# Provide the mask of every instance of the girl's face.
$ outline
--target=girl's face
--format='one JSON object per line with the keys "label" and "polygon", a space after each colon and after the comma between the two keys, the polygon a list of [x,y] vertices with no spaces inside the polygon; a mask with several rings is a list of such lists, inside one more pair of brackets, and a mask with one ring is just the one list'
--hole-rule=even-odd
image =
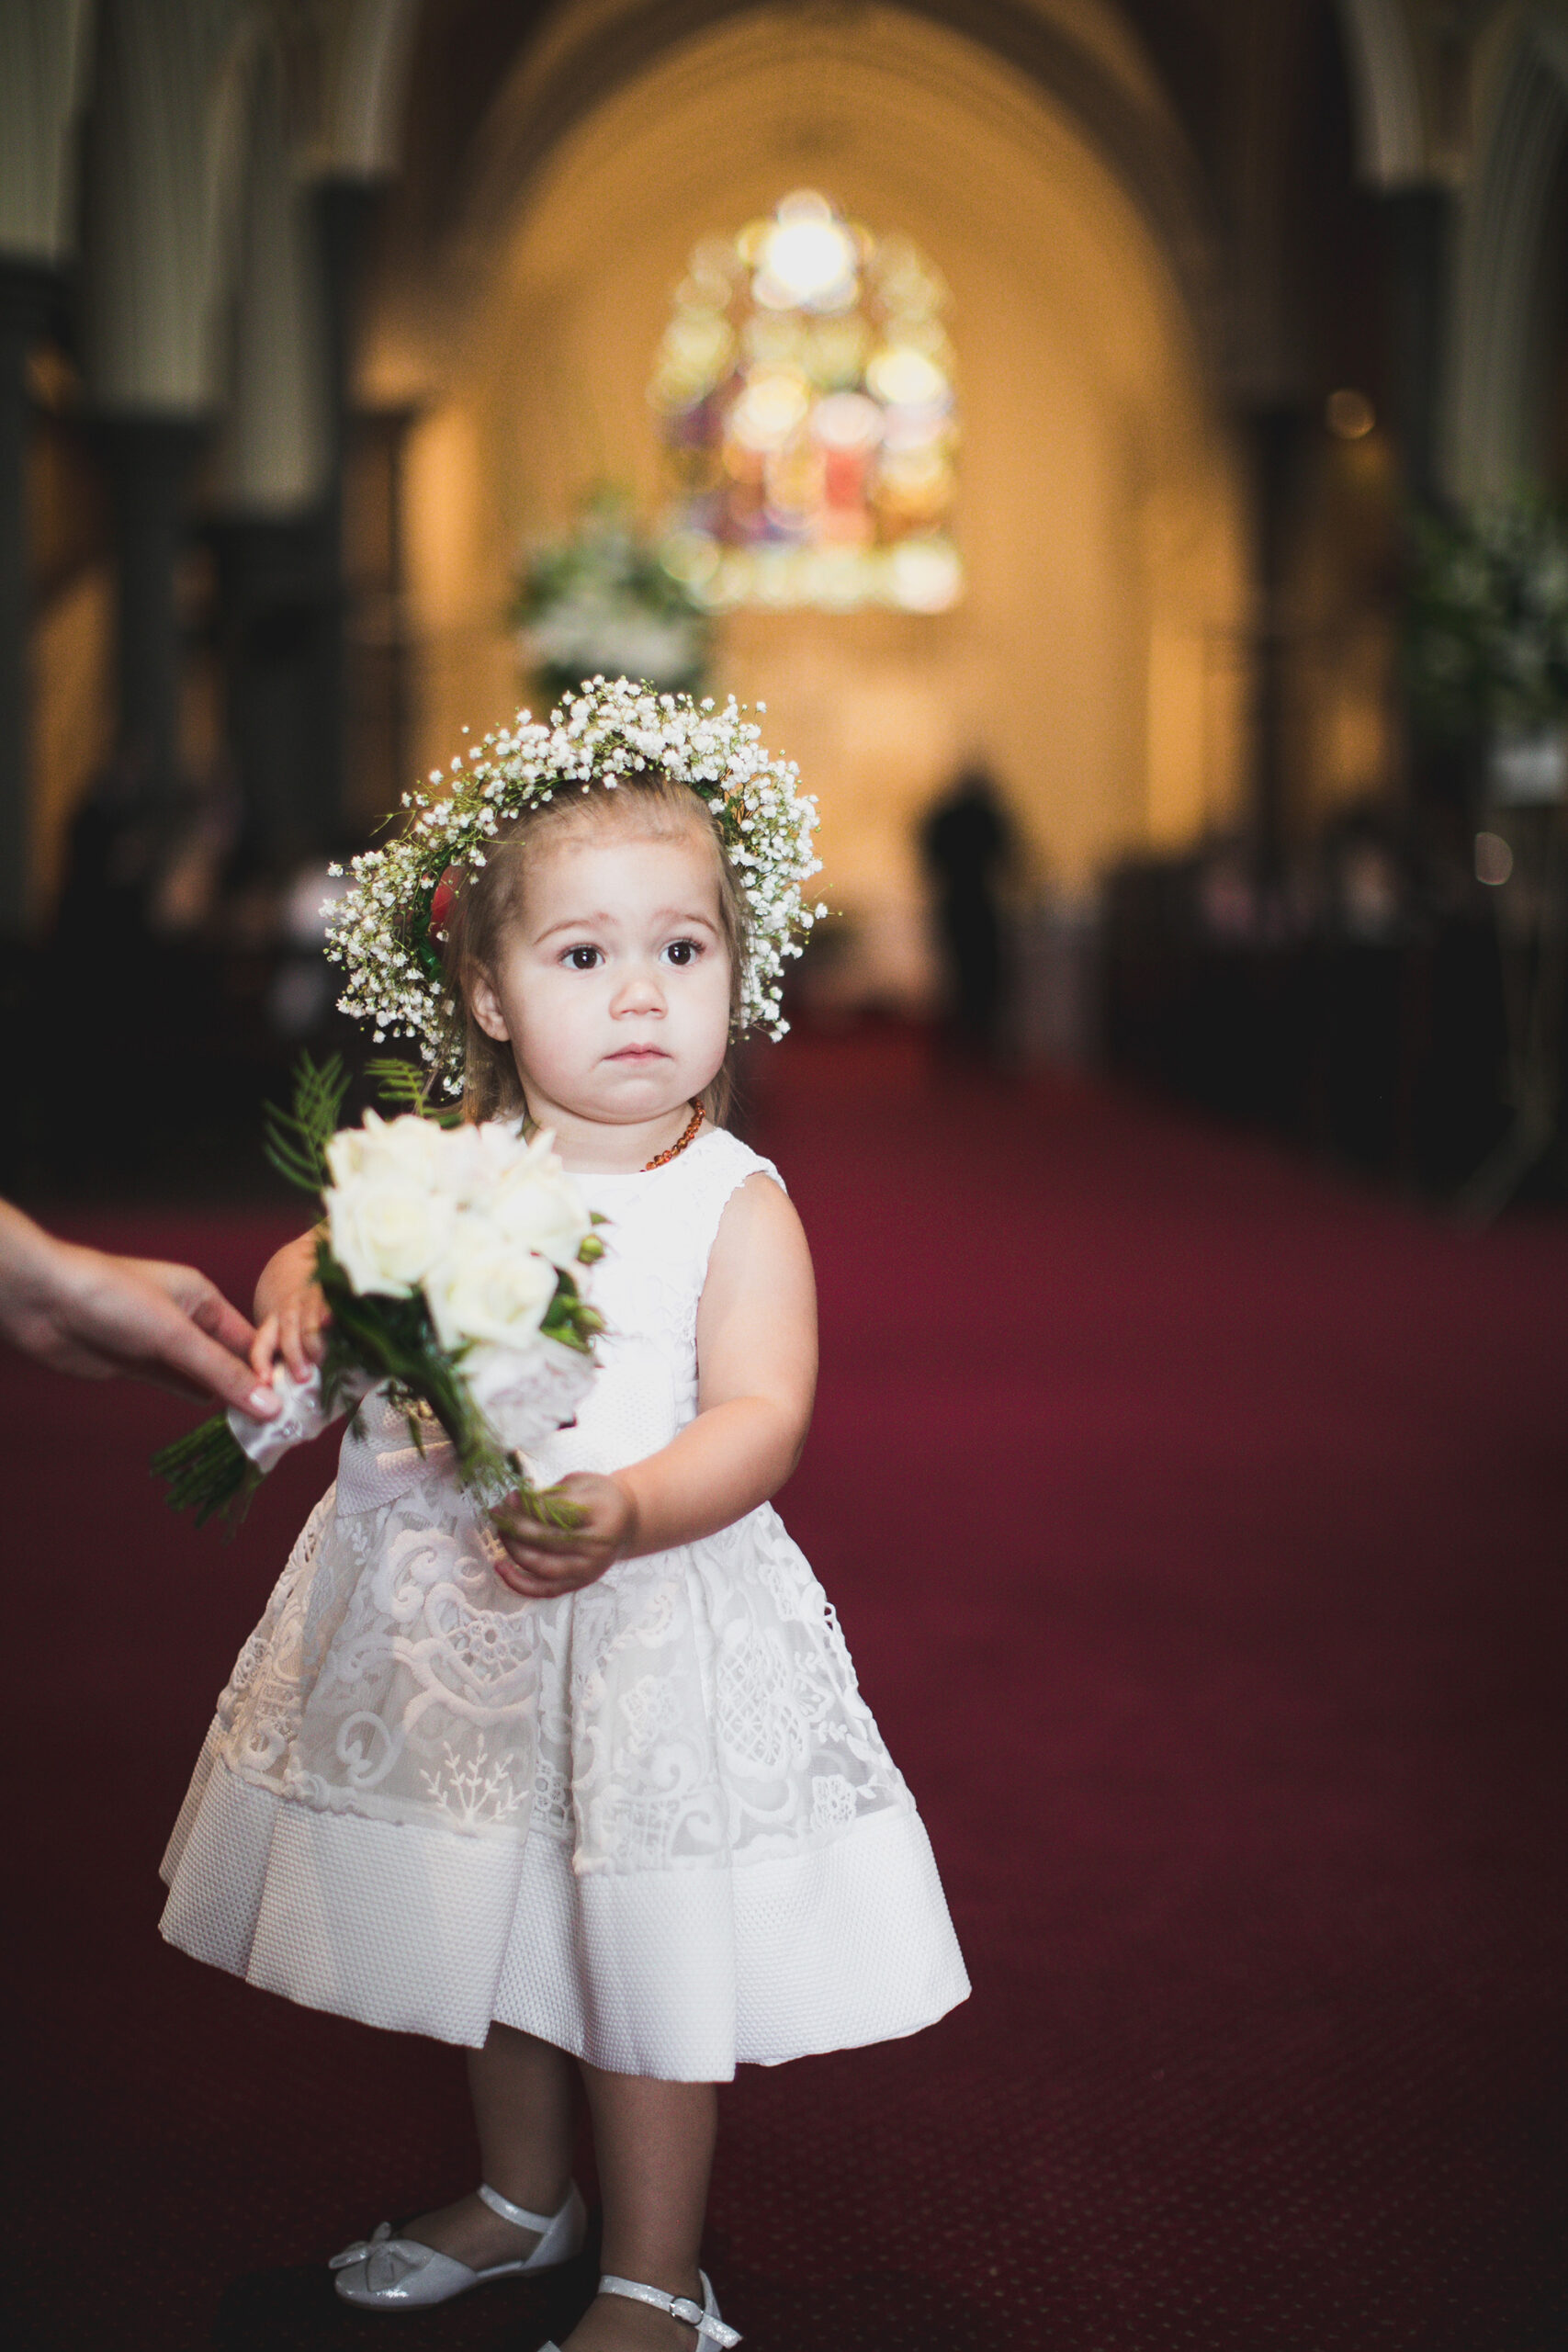
{"label": "girl's face", "polygon": [[490,1036],[509,1041],[530,1114],[541,1125],[556,1125],[558,1113],[595,1124],[627,1126],[659,1119],[697,1095],[723,1064],[729,1026],[731,965],[720,923],[718,860],[713,844],[695,826],[671,833],[548,834],[530,855],[514,914],[492,973],[473,985],[473,1015]]}

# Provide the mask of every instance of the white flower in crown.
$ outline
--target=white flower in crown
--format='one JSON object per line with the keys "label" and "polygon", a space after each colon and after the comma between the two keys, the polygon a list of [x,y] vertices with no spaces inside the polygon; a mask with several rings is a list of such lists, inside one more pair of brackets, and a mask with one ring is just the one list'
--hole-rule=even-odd
{"label": "white flower in crown", "polygon": [[738,1031],[759,1025],[775,1038],[785,1034],[779,1003],[783,967],[827,908],[806,903],[803,886],[820,867],[812,851],[817,803],[798,789],[798,768],[768,753],[757,727],[732,698],[721,708],[621,679],[595,677],[539,723],[525,712],[429,778],[432,791],[403,795],[411,821],[398,842],[353,860],[354,888],[327,906],[328,952],[344,967],[348,981],[339,1009],[374,1023],[376,1037],[407,1036],[455,1093],[462,1084],[463,1023],[430,936],[433,909],[450,866],[480,867],[500,822],[567,789],[615,784],[655,765],[705,800],[750,905],[750,938],[740,987]]}

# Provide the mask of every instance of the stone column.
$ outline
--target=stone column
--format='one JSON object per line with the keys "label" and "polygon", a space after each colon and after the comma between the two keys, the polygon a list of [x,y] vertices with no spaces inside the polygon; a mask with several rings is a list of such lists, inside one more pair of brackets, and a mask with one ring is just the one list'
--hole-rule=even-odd
{"label": "stone column", "polygon": [[27,360],[58,296],[58,280],[51,269],[26,260],[0,256],[0,935],[19,938],[27,930],[31,862],[30,738],[28,672],[30,606],[26,504],[28,428]]}
{"label": "stone column", "polygon": [[329,839],[341,825],[346,789],[348,652],[351,588],[344,545],[344,478],[352,421],[359,303],[370,229],[381,193],[380,183],[361,177],[332,176],[318,181],[311,192],[323,288],[328,379],[328,457],[322,525],[325,539],[326,605],[320,659],[319,690],[324,733],[320,806],[323,835]]}
{"label": "stone column", "polygon": [[191,469],[207,435],[202,420],[189,415],[129,411],[99,418],[96,434],[108,485],[116,541],[118,749],[146,763],[152,797],[170,800],[177,788],[179,766],[180,637],[176,574],[185,537],[185,496]]}
{"label": "stone column", "polygon": [[1276,888],[1282,877],[1289,836],[1288,773],[1285,739],[1287,647],[1285,596],[1291,525],[1305,415],[1298,405],[1283,401],[1257,407],[1246,416],[1252,470],[1252,567],[1255,606],[1252,769],[1252,835],[1258,881],[1266,891]]}
{"label": "stone column", "polygon": [[331,745],[320,695],[321,650],[326,598],[326,542],[320,517],[314,513],[296,517],[227,516],[211,526],[224,643],[228,736],[246,810],[244,851],[270,873],[281,875],[331,840],[322,820],[323,768]]}
{"label": "stone column", "polygon": [[1406,493],[1416,505],[1434,506],[1441,501],[1443,403],[1454,198],[1448,189],[1434,186],[1411,186],[1383,192],[1381,199],[1386,235],[1390,328],[1389,379]]}

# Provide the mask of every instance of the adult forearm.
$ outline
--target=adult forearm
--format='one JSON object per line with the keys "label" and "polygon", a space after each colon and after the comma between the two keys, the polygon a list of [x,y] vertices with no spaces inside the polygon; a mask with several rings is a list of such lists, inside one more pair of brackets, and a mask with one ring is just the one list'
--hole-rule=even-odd
{"label": "adult forearm", "polygon": [[30,1353],[39,1353],[56,1329],[62,1248],[15,1206],[0,1201],[0,1332],[14,1345]]}
{"label": "adult forearm", "polygon": [[9,1204],[0,1203],[0,1334],[23,1351],[56,1370],[95,1379],[123,1373],[161,1381],[263,1414],[276,1409],[275,1400],[259,1396],[244,1357],[252,1330],[207,1277],[192,1267],[118,1258],[54,1238]]}

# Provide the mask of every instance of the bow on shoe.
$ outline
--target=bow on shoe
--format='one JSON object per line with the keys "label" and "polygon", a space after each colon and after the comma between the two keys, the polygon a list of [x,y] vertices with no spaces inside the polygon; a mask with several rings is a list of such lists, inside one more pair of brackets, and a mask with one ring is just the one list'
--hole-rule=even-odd
{"label": "bow on shoe", "polygon": [[392,2236],[392,2226],[391,2222],[383,2222],[377,2227],[369,2239],[356,2241],[329,2259],[328,2267],[331,2271],[336,2271],[357,2262],[367,2259],[373,2251]]}
{"label": "bow on shoe", "polygon": [[435,2250],[418,2243],[394,2237],[390,2222],[378,2224],[369,2240],[357,2241],[331,2258],[328,2267],[333,2272],[364,2261],[367,2273],[367,2284],[373,2292],[384,2294],[397,2288],[405,2278],[426,2267]]}

